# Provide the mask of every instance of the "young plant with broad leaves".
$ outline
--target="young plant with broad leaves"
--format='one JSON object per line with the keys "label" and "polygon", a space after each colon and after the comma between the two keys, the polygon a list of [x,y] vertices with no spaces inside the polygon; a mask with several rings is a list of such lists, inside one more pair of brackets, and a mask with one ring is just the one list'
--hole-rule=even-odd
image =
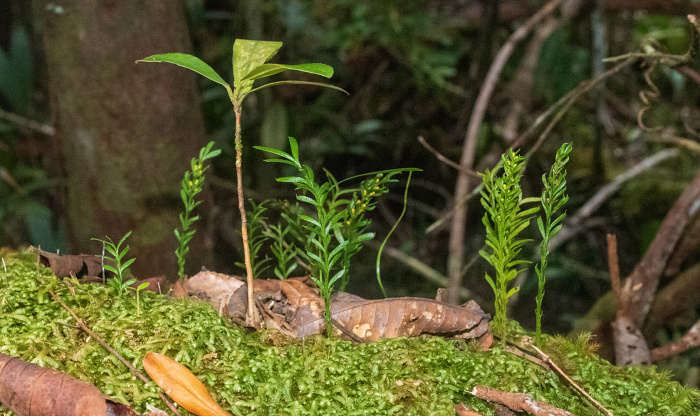
{"label": "young plant with broad leaves", "polygon": [[314,74],[329,78],[333,75],[333,68],[325,64],[313,63],[290,65],[271,63],[267,63],[278,51],[283,46],[281,42],[260,41],[237,39],[233,45],[233,87],[228,83],[210,66],[198,58],[189,54],[175,53],[160,54],[147,57],[137,62],[167,62],[187,68],[223,86],[226,90],[233,107],[236,119],[235,141],[237,182],[238,204],[241,217],[241,231],[243,243],[248,291],[248,323],[257,327],[259,323],[255,312],[253,296],[253,272],[250,257],[250,250],[246,220],[245,199],[243,194],[242,177],[242,160],[241,117],[243,100],[251,93],[266,87],[285,84],[308,84],[331,88],[345,92],[339,88],[328,84],[308,81],[292,81],[288,80],[272,82],[254,88],[254,81],[289,70]]}
{"label": "young plant with broad leaves", "polygon": [[510,282],[516,277],[519,271],[517,267],[530,261],[517,259],[518,255],[525,243],[532,240],[519,238],[519,234],[529,225],[532,215],[538,211],[539,207],[525,209],[524,204],[538,201],[537,197],[523,199],[520,184],[521,174],[524,158],[515,151],[511,150],[502,156],[502,164],[503,174],[498,177],[499,167],[486,171],[482,175],[484,187],[481,193],[481,203],[487,212],[483,215],[482,221],[486,228],[486,244],[491,248],[491,253],[480,249],[479,254],[489,262],[495,270],[495,279],[486,273],[485,277],[495,294],[495,314],[492,324],[495,335],[505,338],[507,320],[506,316],[508,299],[519,290],[519,287],[508,287]]}
{"label": "young plant with broad leaves", "polygon": [[542,302],[544,294],[545,278],[545,270],[547,266],[547,259],[549,252],[549,240],[556,235],[562,227],[562,222],[566,216],[566,211],[555,218],[555,215],[569,199],[566,193],[566,174],[565,165],[567,164],[572,147],[572,143],[564,143],[557,152],[555,160],[548,175],[543,174],[542,179],[544,187],[541,197],[541,203],[544,213],[544,219],[538,216],[537,225],[543,239],[540,245],[540,264],[535,266],[536,273],[538,277],[538,293],[536,299],[536,345],[541,346],[541,330]]}
{"label": "young plant with broad leaves", "polygon": [[182,181],[180,195],[184,205],[185,211],[179,215],[181,226],[181,230],[175,229],[174,233],[178,241],[178,247],[175,252],[178,262],[178,274],[180,279],[184,281],[185,275],[184,271],[185,261],[185,257],[189,250],[189,243],[197,230],[189,228],[199,219],[199,215],[192,216],[193,210],[202,202],[195,199],[196,195],[202,191],[205,178],[204,173],[209,168],[204,166],[204,162],[208,159],[218,156],[221,152],[219,149],[211,150],[215,142],[209,142],[206,146],[200,149],[199,157],[191,159],[191,170],[186,172]]}

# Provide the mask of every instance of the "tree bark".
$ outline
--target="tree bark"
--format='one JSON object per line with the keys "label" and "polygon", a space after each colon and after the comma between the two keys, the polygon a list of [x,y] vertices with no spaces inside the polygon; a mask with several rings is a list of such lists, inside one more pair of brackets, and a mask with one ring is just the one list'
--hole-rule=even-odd
{"label": "tree bark", "polygon": [[[183,208],[179,195],[180,182],[191,158],[196,156],[204,141],[204,127],[194,74],[171,65],[134,64],[136,60],[158,53],[192,51],[182,2],[162,0],[65,0],[58,4],[45,0],[34,0],[34,19],[40,24],[49,84],[50,105],[57,133],[54,138],[62,156],[61,164],[69,224],[69,236],[74,252],[95,252],[102,248],[90,238],[108,236],[117,242],[129,229],[134,231],[127,243],[132,247],[128,256],[137,258],[132,268],[135,275],[146,277],[164,274],[173,278],[177,275],[174,229],[179,225],[178,214]],[[199,268],[210,250],[201,243],[212,239],[204,237],[204,222],[200,220],[198,232],[191,244],[188,264],[190,271]]]}

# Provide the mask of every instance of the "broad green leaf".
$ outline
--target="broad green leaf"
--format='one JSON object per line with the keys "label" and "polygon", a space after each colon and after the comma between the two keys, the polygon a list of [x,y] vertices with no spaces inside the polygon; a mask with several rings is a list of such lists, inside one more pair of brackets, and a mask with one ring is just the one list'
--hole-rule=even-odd
{"label": "broad green leaf", "polygon": [[233,47],[233,57],[234,93],[239,104],[251,90],[254,80],[247,80],[246,77],[251,71],[261,66],[275,55],[282,46],[282,42],[261,41],[240,39],[235,39]]}
{"label": "broad green leaf", "polygon": [[174,64],[191,70],[215,82],[228,87],[229,85],[216,71],[207,64],[198,58],[189,54],[177,53],[169,53],[163,54],[153,55],[135,62],[165,62]]}
{"label": "broad green leaf", "polygon": [[149,284],[149,282],[144,282],[139,285],[136,290],[139,291],[140,291],[146,288]]}
{"label": "broad green leaf", "polygon": [[290,65],[282,64],[264,64],[250,71],[244,78],[244,80],[255,80],[280,73],[286,70],[291,70],[319,75],[327,78],[331,78],[334,72],[333,68],[328,65],[319,63],[309,63],[305,64]]}

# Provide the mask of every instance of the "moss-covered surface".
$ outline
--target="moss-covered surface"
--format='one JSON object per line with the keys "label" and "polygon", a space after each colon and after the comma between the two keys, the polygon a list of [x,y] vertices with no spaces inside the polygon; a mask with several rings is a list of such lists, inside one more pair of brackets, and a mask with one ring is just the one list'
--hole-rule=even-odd
{"label": "moss-covered surface", "polygon": [[[523,392],[579,415],[600,414],[554,374],[528,361],[496,348],[488,352],[475,352],[470,346],[439,338],[421,339],[395,339],[359,345],[316,337],[292,341],[270,331],[251,333],[227,323],[207,304],[187,300],[173,301],[155,294],[143,294],[141,301],[142,315],[136,317],[136,297],[130,292],[119,300],[107,288],[92,284],[80,284],[74,279],[59,280],[42,267],[40,273],[43,284],[38,280],[34,255],[4,254],[8,272],[0,271],[0,352],[48,367],[55,368],[92,383],[105,394],[145,412],[146,403],[165,409],[157,395],[158,387],[152,382],[145,385],[130,374],[124,365],[76,327],[72,317],[47,292],[52,289],[98,334],[139,369],[144,355],[152,351],[163,353],[186,365],[201,379],[221,406],[235,415],[455,415],[454,404],[463,402],[485,415],[492,415],[495,407],[467,394],[477,384],[514,392]],[[685,388],[652,369],[617,368],[595,356],[586,341],[570,342],[561,338],[547,338],[545,350],[585,389],[617,415],[699,415],[699,391]],[[0,415],[10,415],[0,407]]]}

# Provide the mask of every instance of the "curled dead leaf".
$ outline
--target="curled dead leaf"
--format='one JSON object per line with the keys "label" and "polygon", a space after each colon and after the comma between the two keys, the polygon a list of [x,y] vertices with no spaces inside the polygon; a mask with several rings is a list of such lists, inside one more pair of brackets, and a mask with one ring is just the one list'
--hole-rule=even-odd
{"label": "curled dead leaf", "polygon": [[103,396],[95,386],[64,373],[51,369],[47,369],[11,356],[0,353],[0,405],[20,416],[104,416],[108,415],[121,416],[136,416],[135,411],[129,406],[115,402]]}
{"label": "curled dead leaf", "polygon": [[146,355],[143,360],[144,368],[151,378],[178,404],[190,412],[200,416],[232,416],[222,409],[212,398],[206,388],[192,372],[183,365],[163,355],[151,352]]}

